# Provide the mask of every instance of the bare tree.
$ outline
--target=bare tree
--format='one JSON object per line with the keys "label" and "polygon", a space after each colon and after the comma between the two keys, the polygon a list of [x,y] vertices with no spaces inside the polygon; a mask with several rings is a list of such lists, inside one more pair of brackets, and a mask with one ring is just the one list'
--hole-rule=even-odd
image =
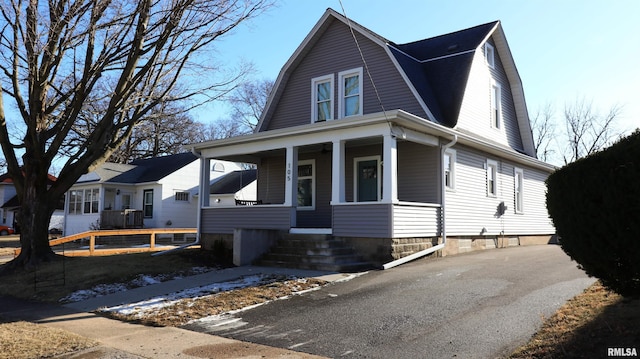
{"label": "bare tree", "polygon": [[578,99],[572,104],[565,105],[564,115],[567,141],[563,151],[563,159],[565,164],[569,163],[598,151],[604,148],[620,137],[621,133],[615,129],[615,123],[621,112],[621,107],[617,105],[612,106],[605,114],[600,113],[595,110],[591,101],[587,101],[584,99]]}
{"label": "bare tree", "polygon": [[117,149],[112,153],[108,160],[112,162],[123,163],[128,163],[136,159],[149,158],[184,152],[184,146],[191,143],[200,142],[206,139],[204,132],[204,125],[195,121],[185,112],[180,109],[171,110],[164,105],[160,108],[135,126],[130,137]]}
{"label": "bare tree", "polygon": [[220,119],[207,125],[205,128],[204,134],[205,136],[205,140],[211,140],[229,138],[249,133],[249,131],[239,122],[232,119]]}
{"label": "bare tree", "polygon": [[[31,266],[53,257],[48,241],[47,226],[58,200],[80,176],[103,162],[128,139],[138,122],[165,101],[177,101],[197,95],[212,98],[224,95],[234,87],[237,77],[227,77],[215,64],[213,56],[204,58],[204,51],[241,23],[260,14],[272,5],[272,0],[77,0],[50,0],[46,2],[35,0],[7,0],[0,5],[0,84],[3,88],[0,103],[0,143],[21,204],[18,219],[21,225],[21,254],[6,267]],[[17,109],[21,132],[11,137],[2,99],[10,99]],[[58,179],[53,185],[48,186],[47,173],[60,152],[66,155]],[[88,121],[86,137],[67,146],[77,121]],[[175,88],[180,88],[181,96],[169,96]]]}
{"label": "bare tree", "polygon": [[274,85],[274,81],[263,79],[261,80],[244,82],[230,94],[229,101],[232,106],[232,119],[240,123],[241,127],[247,132],[251,132],[255,130],[266,104],[271,91]]}
{"label": "bare tree", "polygon": [[555,151],[553,147],[555,136],[555,124],[553,121],[553,116],[554,112],[553,107],[549,102],[542,109],[537,111],[531,122],[535,149],[538,159],[546,162],[550,160]]}
{"label": "bare tree", "polygon": [[622,132],[616,129],[616,122],[623,109],[617,105],[611,106],[606,114],[601,113],[594,109],[593,102],[580,98],[571,103],[566,103],[564,107],[564,115],[559,124],[552,105],[547,104],[535,114],[531,122],[534,144],[537,156],[541,161],[566,164],[598,151],[611,144],[621,136]]}

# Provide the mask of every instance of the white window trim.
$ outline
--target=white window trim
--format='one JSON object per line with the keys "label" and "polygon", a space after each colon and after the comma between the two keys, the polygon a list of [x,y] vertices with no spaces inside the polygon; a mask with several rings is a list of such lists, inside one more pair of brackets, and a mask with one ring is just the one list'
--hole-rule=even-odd
{"label": "white window trim", "polygon": [[487,42],[484,47],[484,56],[486,64],[491,68],[495,68],[495,48],[491,44]]}
{"label": "white window trim", "polygon": [[[487,196],[493,198],[497,197],[498,191],[498,165],[497,161],[487,159],[486,164],[486,190]],[[491,174],[493,174],[494,186],[494,191],[492,194],[489,180]]]}
{"label": "white window trim", "polygon": [[382,163],[381,156],[376,155],[374,156],[358,157],[354,158],[354,176],[353,174],[354,186],[353,184],[354,191],[353,196],[354,202],[360,202],[358,198],[358,162],[366,161],[377,160],[377,202],[381,201],[382,195],[382,182],[381,184],[382,176]]}
{"label": "white window trim", "polygon": [[[298,161],[298,166],[303,165],[307,165],[311,164],[312,168],[311,182],[312,196],[311,200],[312,206],[297,206],[297,210],[301,210],[310,211],[315,210],[316,198],[316,168],[315,159],[311,159],[309,160],[302,160]],[[306,179],[310,177],[301,177],[297,177],[298,183],[302,179]],[[297,202],[297,196],[296,198],[296,204]],[[296,188],[297,190],[297,185]]]}
{"label": "white window trim", "polygon": [[[502,126],[503,121],[502,98],[502,89],[500,84],[494,81],[491,82],[490,97],[490,124],[492,128],[499,130]],[[494,110],[497,110],[497,114],[494,118]],[[494,105],[494,100],[495,102],[495,108]]]}
{"label": "white window trim", "polygon": [[443,162],[443,180],[445,181],[444,185],[447,191],[455,191],[456,165],[457,159],[457,155],[456,150],[451,149],[447,149],[445,152],[445,156],[448,155],[450,156],[450,183],[447,187],[446,182],[446,178],[444,175],[445,167]]}
{"label": "white window trim", "polygon": [[[339,86],[338,87],[338,118],[342,118],[362,115],[363,111],[363,67],[353,69],[339,72],[338,75]],[[358,75],[359,101],[359,112],[356,114],[348,116],[344,116],[345,105],[344,92],[344,78],[353,76]]]}
{"label": "white window trim", "polygon": [[334,120],[334,75],[332,74],[322,76],[313,78],[311,82],[311,105],[312,109],[311,114],[311,123],[317,122],[318,111],[317,102],[317,85],[321,83],[330,82],[330,111],[328,120]]}
{"label": "white window trim", "polygon": [[[514,170],[514,210],[516,214],[524,214],[524,172],[522,168],[515,167]],[[517,191],[518,185],[518,174],[520,179],[520,192]]]}

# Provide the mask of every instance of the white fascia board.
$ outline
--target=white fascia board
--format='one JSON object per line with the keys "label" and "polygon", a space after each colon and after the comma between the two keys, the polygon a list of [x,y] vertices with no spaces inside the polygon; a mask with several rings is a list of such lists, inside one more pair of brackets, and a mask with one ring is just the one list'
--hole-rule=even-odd
{"label": "white fascia board", "polygon": [[453,129],[428,121],[419,117],[403,111],[398,111],[397,116],[397,123],[417,131],[451,139],[456,135],[458,136],[457,144],[463,144],[468,146],[497,156],[502,158],[511,160],[515,162],[542,170],[550,173],[556,170],[556,166],[541,161],[535,158],[515,151],[515,150],[503,147],[457,131]]}
{"label": "white fascia board", "polygon": [[289,146],[301,146],[326,142],[381,136],[386,133],[390,133],[389,119],[393,118],[392,113],[387,112],[387,116],[382,113],[351,118],[304,125],[241,136],[198,144],[193,146],[196,151],[200,152],[203,157],[210,158],[250,154],[258,152],[285,148]]}

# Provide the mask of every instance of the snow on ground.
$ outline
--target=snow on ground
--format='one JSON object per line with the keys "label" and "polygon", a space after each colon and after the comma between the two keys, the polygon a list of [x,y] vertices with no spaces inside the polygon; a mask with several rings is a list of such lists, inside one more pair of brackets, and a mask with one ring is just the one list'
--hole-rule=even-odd
{"label": "snow on ground", "polygon": [[222,292],[249,287],[262,285],[274,282],[275,280],[290,279],[298,279],[294,277],[288,277],[259,274],[244,277],[231,281],[216,283],[195,288],[191,288],[176,292],[163,296],[156,297],[143,301],[106,308],[101,308],[99,311],[117,313],[123,315],[134,315],[142,317],[145,313],[157,310],[164,307],[170,306],[184,299],[196,299]]}
{"label": "snow on ground", "polygon": [[[132,280],[126,283],[99,284],[89,289],[87,289],[76,291],[61,299],[60,302],[67,303],[81,301],[114,293],[134,288],[142,287],[170,280],[183,278],[179,275],[173,275],[161,274],[159,275],[139,275]],[[193,267],[190,271],[190,275],[205,273],[215,269],[209,267]]]}

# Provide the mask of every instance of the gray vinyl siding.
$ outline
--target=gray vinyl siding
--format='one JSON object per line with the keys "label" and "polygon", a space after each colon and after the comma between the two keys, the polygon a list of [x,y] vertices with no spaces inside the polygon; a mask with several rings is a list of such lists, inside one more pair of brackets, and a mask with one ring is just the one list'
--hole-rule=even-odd
{"label": "gray vinyl siding", "polygon": [[[316,77],[334,74],[334,118],[338,118],[338,72],[363,67],[362,60],[348,27],[340,21],[333,21],[321,37],[306,54],[302,55],[304,59],[293,69],[288,70],[292,72],[286,82],[279,85],[285,87],[273,110],[268,111],[271,115],[266,128],[270,130],[311,123],[311,80]],[[427,116],[383,48],[360,34],[355,34],[381,98],[382,103],[386,110],[401,109],[422,117]],[[381,112],[382,109],[366,71],[363,69],[363,114]]]}
{"label": "gray vinyl siding", "polygon": [[[479,136],[505,145],[518,150],[523,150],[523,145],[518,124],[513,97],[508,79],[501,60],[496,50],[495,55],[495,65],[493,70],[485,64],[483,46],[476,51],[470,73],[461,108],[460,114],[456,128],[462,130],[466,130]],[[500,129],[491,128],[491,92],[492,80],[501,86],[502,121]]]}
{"label": "gray vinyl siding", "polygon": [[315,210],[298,210],[297,213],[296,227],[309,228],[331,228],[331,207],[330,203],[331,199],[331,168],[332,164],[331,159],[331,153],[319,154],[309,155],[300,155],[298,160],[315,159],[315,172],[316,176],[315,191]]}
{"label": "gray vinyl siding", "polygon": [[268,229],[287,230],[291,227],[292,207],[271,207],[249,206],[235,206],[237,207],[206,208],[202,209],[201,232],[208,234],[231,234],[235,228],[263,229]]}
{"label": "gray vinyl siding", "polygon": [[437,203],[439,196],[439,152],[438,148],[405,141],[403,142],[398,142],[397,150],[398,156],[398,199],[401,201],[431,203]]}
{"label": "gray vinyl siding", "polygon": [[[545,205],[545,188],[544,181],[549,174],[503,160],[463,146],[454,146],[457,152],[457,156],[454,191],[446,190],[446,223],[448,235],[455,235],[478,236],[485,227],[487,235],[493,236],[502,234],[509,235],[552,234],[556,231],[550,222]],[[514,167],[518,167],[524,170],[524,214],[515,213],[514,180]],[[497,184],[497,196],[491,197],[487,195],[486,174],[485,166],[487,159],[496,160],[498,165]],[[504,202],[507,207],[506,213],[500,217],[496,214],[500,202]]]}
{"label": "gray vinyl siding", "polygon": [[391,238],[392,230],[392,205],[378,203],[364,204],[363,203],[348,205],[333,206],[333,235],[340,237],[360,237],[383,238]]}
{"label": "gray vinyl siding", "polygon": [[282,157],[268,157],[262,159],[260,164],[258,167],[258,188],[257,199],[262,201],[265,204],[280,204],[284,203],[285,193],[285,159]]}

